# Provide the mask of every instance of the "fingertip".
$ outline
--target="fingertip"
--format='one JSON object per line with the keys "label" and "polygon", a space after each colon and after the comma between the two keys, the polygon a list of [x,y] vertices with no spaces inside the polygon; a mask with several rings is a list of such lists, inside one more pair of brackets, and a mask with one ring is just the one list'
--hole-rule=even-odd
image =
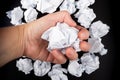
{"label": "fingertip", "polygon": [[79,39],[82,40],[87,40],[89,37],[89,31],[87,29],[83,28],[82,28],[78,34]]}
{"label": "fingertip", "polygon": [[90,50],[90,46],[91,47],[89,43],[85,41],[81,41],[80,44],[80,48],[81,50],[86,52]]}
{"label": "fingertip", "polygon": [[69,58],[67,59],[74,60],[78,58],[78,54],[76,52],[72,47],[70,47],[66,48],[66,52],[65,50],[66,56]]}
{"label": "fingertip", "polygon": [[64,57],[63,53],[56,49],[55,49],[51,51],[52,56],[53,54],[54,60],[53,62],[55,63],[64,64],[67,60],[65,56]]}

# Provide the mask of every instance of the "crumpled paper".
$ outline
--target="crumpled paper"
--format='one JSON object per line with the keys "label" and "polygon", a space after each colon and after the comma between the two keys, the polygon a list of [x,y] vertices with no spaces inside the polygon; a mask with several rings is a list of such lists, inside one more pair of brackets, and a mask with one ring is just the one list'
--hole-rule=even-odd
{"label": "crumpled paper", "polygon": [[[84,53],[79,60],[74,60],[69,62],[68,68],[68,72],[72,75],[76,76],[77,77],[81,77],[83,72],[85,71],[88,75],[89,74],[93,72],[99,68],[99,63],[100,65],[99,59],[100,58],[92,53]],[[82,63],[79,63],[80,62]]]}
{"label": "crumpled paper", "polygon": [[92,37],[97,37],[95,38],[99,37],[97,38],[105,36],[109,31],[110,27],[102,22],[103,21],[98,20],[100,21],[97,21],[91,24],[90,31],[90,33]]}
{"label": "crumpled paper", "polygon": [[37,0],[21,0],[20,3],[21,1],[22,8],[26,9],[31,8],[32,8],[36,7],[37,3]]}
{"label": "crumpled paper", "polygon": [[99,53],[101,56],[106,55],[108,51],[108,49],[102,48],[100,52]]}
{"label": "crumpled paper", "polygon": [[36,9],[42,13],[53,13],[55,10],[56,12],[56,10],[58,7],[63,1],[64,0],[39,0],[37,4],[37,8]]}
{"label": "crumpled paper", "polygon": [[24,17],[26,22],[28,22],[33,21],[37,19],[38,11],[37,13],[36,9],[32,8],[28,8],[24,13]]}
{"label": "crumpled paper", "polygon": [[22,24],[23,12],[23,10],[19,7],[14,8],[13,10],[6,12],[8,18],[12,20],[10,21],[13,25],[17,25]]}
{"label": "crumpled paper", "polygon": [[101,42],[101,38],[90,38],[89,37],[88,42],[91,46],[91,49],[88,51],[92,53],[97,53],[101,51],[102,48],[104,48],[104,46]]}
{"label": "crumpled paper", "polygon": [[78,60],[72,60],[74,61],[70,61],[68,67],[68,72],[73,75],[77,77],[81,77],[83,72],[84,72],[85,69],[83,65],[78,63]]}
{"label": "crumpled paper", "polygon": [[95,0],[80,0],[76,1],[76,8],[81,9],[86,8],[91,5],[95,3]]}
{"label": "crumpled paper", "polygon": [[67,73],[67,71],[64,67],[63,69],[60,64],[57,64],[53,65],[52,69],[49,73],[48,71],[48,76],[53,80],[68,80],[67,76],[64,74],[63,75],[63,71],[65,73]]}
{"label": "crumpled paper", "polygon": [[58,49],[61,50],[71,46],[75,48],[77,52],[79,49],[80,51],[78,44],[79,46],[78,34],[78,30],[76,28],[72,27],[71,27],[65,23],[56,23],[58,24],[54,27],[52,27],[46,31],[42,34],[41,38],[48,41],[49,43],[47,48],[49,52],[50,51],[54,49]]}
{"label": "crumpled paper", "polygon": [[104,46],[101,41],[101,38],[90,38],[89,37],[88,42],[91,46],[90,50],[88,51],[91,53],[100,53],[100,55],[104,55],[107,54],[107,49],[104,48]]}
{"label": "crumpled paper", "polygon": [[60,7],[60,12],[62,10],[66,10],[67,11],[71,14],[72,14],[76,11],[75,4],[75,0],[64,0],[61,6]]}
{"label": "crumpled paper", "polygon": [[93,72],[97,69],[99,68],[99,63],[100,65],[99,61],[99,57],[94,55],[95,54],[86,53],[85,52],[81,58],[81,62],[85,69],[85,71],[88,75],[89,74]]}
{"label": "crumpled paper", "polygon": [[22,58],[18,60],[17,59],[16,66],[20,72],[21,71],[25,73],[25,74],[29,74],[31,70],[33,70],[32,60],[30,59],[26,59],[28,58],[22,59]]}
{"label": "crumpled paper", "polygon": [[78,18],[78,22],[83,26],[86,28],[89,28],[91,23],[92,23],[92,22],[96,17],[95,13],[94,13],[93,9],[87,8],[83,9],[80,9],[75,15],[76,18]]}
{"label": "crumpled paper", "polygon": [[51,67],[51,64],[52,63],[43,61],[37,60],[34,62],[34,74],[37,76],[44,76],[45,75],[50,71]]}

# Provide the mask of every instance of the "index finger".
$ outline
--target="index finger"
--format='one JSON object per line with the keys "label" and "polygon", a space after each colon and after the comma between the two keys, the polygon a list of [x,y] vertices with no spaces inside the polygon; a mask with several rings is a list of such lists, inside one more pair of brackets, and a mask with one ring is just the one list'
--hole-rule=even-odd
{"label": "index finger", "polygon": [[[68,24],[70,26],[76,27],[75,26],[77,25],[75,21],[71,18],[70,14],[66,11],[61,11],[51,14],[52,15],[54,15],[54,21],[57,23],[58,22],[64,22]],[[52,17],[53,17],[53,16],[52,16]]]}

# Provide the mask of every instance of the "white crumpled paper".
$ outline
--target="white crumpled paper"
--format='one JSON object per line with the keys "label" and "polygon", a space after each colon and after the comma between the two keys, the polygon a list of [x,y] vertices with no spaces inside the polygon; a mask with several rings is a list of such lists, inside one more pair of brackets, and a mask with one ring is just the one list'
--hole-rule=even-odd
{"label": "white crumpled paper", "polygon": [[102,22],[103,21],[98,20],[100,21],[93,22],[90,27],[89,29],[91,38],[88,39],[88,43],[90,43],[91,47],[90,51],[88,52],[93,53],[100,53],[98,54],[103,55],[107,54],[107,52],[108,50],[104,48],[104,45],[102,43],[102,38],[101,37],[105,36],[109,31],[110,27]]}
{"label": "white crumpled paper", "polygon": [[108,49],[102,48],[100,52],[99,53],[101,56],[106,55],[108,51]]}
{"label": "white crumpled paper", "polygon": [[78,63],[78,60],[72,60],[74,61],[70,61],[68,67],[68,72],[73,75],[77,77],[81,77],[83,72],[84,72],[85,69],[83,65]]}
{"label": "white crumpled paper", "polygon": [[26,22],[28,22],[33,21],[37,19],[38,11],[37,13],[36,9],[32,8],[28,8],[24,13],[24,17]]}
{"label": "white crumpled paper", "polygon": [[33,69],[32,60],[30,59],[25,58],[25,59],[20,58],[18,61],[17,59],[16,66],[20,72],[21,71],[25,73],[25,74],[29,74],[32,69]]}
{"label": "white crumpled paper", "polygon": [[102,22],[103,21],[98,20],[100,21],[97,21],[91,24],[90,31],[91,36],[94,37],[102,37],[106,35],[109,31],[110,27]]}
{"label": "white crumpled paper", "polygon": [[71,27],[65,23],[59,23],[54,27],[52,27],[46,31],[45,31],[41,37],[43,39],[48,41],[49,42],[47,50],[48,49],[50,51],[54,49],[60,49],[61,50],[71,46],[75,48],[77,52],[79,49],[80,51],[78,44],[79,46],[78,34],[78,30],[76,28],[72,27]]}
{"label": "white crumpled paper", "polygon": [[91,46],[90,50],[88,51],[91,53],[100,53],[100,55],[104,55],[107,54],[107,49],[104,48],[104,46],[101,41],[101,38],[90,38],[89,37],[88,42]]}
{"label": "white crumpled paper", "polygon": [[93,72],[99,68],[99,63],[100,65],[99,61],[99,57],[94,55],[93,53],[84,53],[81,57],[79,61],[82,62],[80,63],[79,64],[78,60],[74,60],[69,62],[68,68],[68,72],[73,75],[77,77],[81,77],[83,72],[85,71],[88,75],[89,74]]}
{"label": "white crumpled paper", "polygon": [[76,18],[78,18],[78,21],[83,27],[88,28],[89,28],[91,23],[96,17],[95,13],[94,13],[93,9],[87,8],[83,9],[80,9],[75,15]]}
{"label": "white crumpled paper", "polygon": [[37,8],[36,9],[42,13],[53,13],[55,10],[56,12],[56,10],[58,7],[63,1],[64,0],[39,0],[37,4]]}
{"label": "white crumpled paper", "polygon": [[13,25],[17,25],[22,24],[23,12],[23,10],[19,7],[14,8],[13,10],[6,12],[8,18],[12,20],[10,21]]}
{"label": "white crumpled paper", "polygon": [[36,7],[37,3],[37,0],[21,0],[20,3],[21,1],[22,8],[26,9],[31,8],[32,8]]}
{"label": "white crumpled paper", "polygon": [[97,53],[101,51],[102,48],[104,48],[104,46],[101,42],[101,38],[90,38],[89,37],[88,42],[91,46],[90,50],[88,51],[92,53]]}
{"label": "white crumpled paper", "polygon": [[81,9],[86,8],[91,5],[95,3],[95,0],[80,0],[76,1],[76,8]]}
{"label": "white crumpled paper", "polygon": [[34,63],[34,74],[37,76],[44,76],[45,75],[50,71],[51,67],[51,64],[52,63],[48,62],[43,61],[45,62],[38,60],[37,59]]}
{"label": "white crumpled paper", "polygon": [[88,75],[89,74],[93,72],[97,69],[99,68],[99,63],[100,65],[99,61],[99,57],[94,55],[95,54],[86,53],[85,52],[81,58],[81,62],[85,69],[85,71]]}
{"label": "white crumpled paper", "polygon": [[49,73],[48,71],[48,75],[51,79],[52,80],[68,80],[67,76],[64,74],[63,75],[63,71],[65,73],[67,73],[67,71],[64,67],[63,69],[60,64],[56,64],[54,65],[53,65],[52,69]]}
{"label": "white crumpled paper", "polygon": [[62,10],[66,10],[67,11],[71,14],[72,14],[76,11],[75,4],[75,0],[64,0],[64,1],[60,7],[60,12]]}

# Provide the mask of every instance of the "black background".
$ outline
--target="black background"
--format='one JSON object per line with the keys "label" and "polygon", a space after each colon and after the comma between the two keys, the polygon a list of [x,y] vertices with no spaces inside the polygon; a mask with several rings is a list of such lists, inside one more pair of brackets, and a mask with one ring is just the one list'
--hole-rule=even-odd
{"label": "black background", "polygon": [[[117,69],[116,64],[118,63],[116,57],[117,51],[116,43],[117,43],[116,39],[115,34],[117,30],[116,29],[117,26],[114,25],[114,23],[112,15],[112,8],[113,4],[109,2],[111,1],[109,0],[96,0],[94,4],[91,6],[89,7],[93,8],[94,11],[97,17],[96,18],[94,21],[100,20],[104,23],[110,26],[110,31],[107,35],[102,38],[102,42],[105,46],[106,49],[108,49],[108,54],[103,56],[100,56],[100,68],[96,70],[96,71],[89,75],[85,73],[83,73],[82,77],[76,78],[78,77],[73,76],[68,73],[67,75],[69,80],[114,80],[115,77],[114,76]],[[44,77],[39,77],[35,76],[33,71],[32,70],[31,74],[26,75],[22,72],[17,70],[19,69],[16,68],[16,60],[10,62],[4,66],[0,68],[0,78],[6,80],[51,80],[50,77],[49,78],[46,74]],[[12,25],[11,23],[10,25],[10,20],[6,17],[6,13],[5,12],[13,9],[13,8],[21,5],[20,2],[20,0],[0,0],[0,27],[4,27]],[[40,14],[37,16],[40,17],[44,15]],[[67,65],[63,65],[63,67],[65,66]],[[73,18],[75,17],[72,18],[75,20],[77,20]]]}

